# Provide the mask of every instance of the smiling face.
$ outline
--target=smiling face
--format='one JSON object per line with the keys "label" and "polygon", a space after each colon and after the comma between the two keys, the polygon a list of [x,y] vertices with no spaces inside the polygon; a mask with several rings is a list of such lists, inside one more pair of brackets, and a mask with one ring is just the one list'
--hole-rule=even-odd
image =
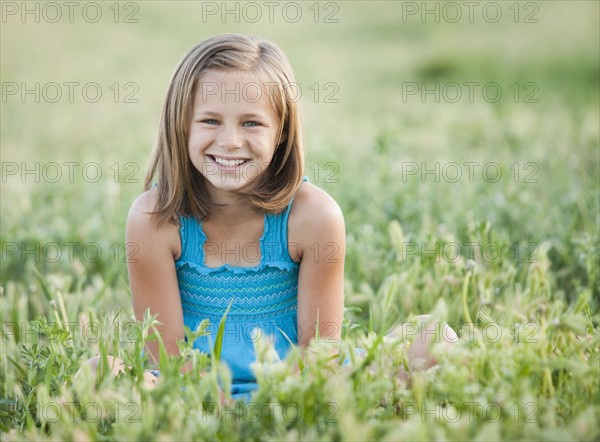
{"label": "smiling face", "polygon": [[194,96],[188,143],[189,156],[194,166],[207,180],[209,184],[208,189],[213,201],[219,200],[226,196],[228,192],[238,190],[251,183],[264,171],[271,161],[277,145],[280,131],[280,121],[270,98],[269,92],[253,74],[247,72],[210,70],[202,76]]}

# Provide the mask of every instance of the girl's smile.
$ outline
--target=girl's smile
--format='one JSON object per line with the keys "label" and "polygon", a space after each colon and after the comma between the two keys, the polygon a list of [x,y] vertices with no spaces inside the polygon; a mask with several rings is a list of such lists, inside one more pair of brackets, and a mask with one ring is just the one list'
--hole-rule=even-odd
{"label": "girl's smile", "polygon": [[195,93],[189,134],[188,149],[191,160],[195,167],[210,183],[210,190],[212,194],[238,190],[251,183],[267,168],[273,157],[278,140],[280,128],[279,118],[267,91],[253,74],[245,72],[225,72],[210,69],[202,78]]}
{"label": "girl's smile", "polygon": [[209,157],[219,165],[222,170],[230,169],[234,169],[243,164],[250,160],[249,159],[233,158],[227,158],[219,156],[209,155]]}

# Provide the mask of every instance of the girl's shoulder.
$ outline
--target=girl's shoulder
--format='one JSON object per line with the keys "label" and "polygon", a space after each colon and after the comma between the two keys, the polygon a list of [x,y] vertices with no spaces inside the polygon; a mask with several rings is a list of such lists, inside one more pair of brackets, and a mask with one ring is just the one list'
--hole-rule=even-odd
{"label": "girl's shoulder", "polygon": [[290,242],[302,245],[311,246],[316,242],[341,241],[345,238],[345,227],[343,213],[336,201],[325,191],[309,182],[303,182],[293,201],[288,221]]}
{"label": "girl's shoulder", "polygon": [[139,195],[133,203],[128,214],[126,232],[128,243],[133,242],[139,246],[140,242],[149,243],[156,247],[171,249],[174,257],[178,257],[180,253],[179,226],[174,223],[165,223],[159,226],[155,221],[152,214],[157,206],[158,192],[155,186]]}
{"label": "girl's shoulder", "polygon": [[129,216],[139,216],[144,217],[155,208],[157,201],[158,196],[158,192],[156,187],[152,187],[139,195],[134,201],[130,209]]}
{"label": "girl's shoulder", "polygon": [[[300,187],[294,198],[290,215],[301,216],[305,215],[307,219],[312,219],[322,217],[326,219],[339,217],[343,217],[341,209],[335,200],[324,190],[316,186],[308,181],[304,181]],[[319,212],[314,214],[314,211]]]}

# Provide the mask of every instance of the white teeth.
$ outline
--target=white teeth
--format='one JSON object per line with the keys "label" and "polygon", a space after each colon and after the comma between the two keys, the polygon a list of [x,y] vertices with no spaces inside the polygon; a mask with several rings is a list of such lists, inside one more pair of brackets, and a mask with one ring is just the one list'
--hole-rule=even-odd
{"label": "white teeth", "polygon": [[217,157],[213,157],[215,161],[216,162],[221,165],[227,167],[234,167],[240,165],[248,160],[242,159],[232,160],[228,160],[221,158]]}

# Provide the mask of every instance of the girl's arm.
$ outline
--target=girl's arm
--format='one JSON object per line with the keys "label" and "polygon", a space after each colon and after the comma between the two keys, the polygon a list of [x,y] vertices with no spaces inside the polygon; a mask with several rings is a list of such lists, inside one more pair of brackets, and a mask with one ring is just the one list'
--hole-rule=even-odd
{"label": "girl's arm", "polygon": [[309,183],[304,183],[300,189],[292,206],[290,226],[292,234],[290,240],[299,245],[301,256],[298,287],[298,345],[305,347],[315,338],[318,323],[318,330],[320,339],[330,343],[337,343],[340,337],[343,313],[345,238],[345,226],[342,212],[336,202],[325,192]]}
{"label": "girl's arm", "polygon": [[[154,209],[157,195],[156,189],[152,189],[139,196],[132,206],[127,219],[126,238],[127,244],[133,244],[130,249],[136,251],[128,257],[128,271],[134,312],[137,320],[141,321],[148,307],[151,315],[158,315],[157,319],[161,324],[157,328],[161,336],[168,354],[179,355],[177,340],[184,339],[183,317],[175,266],[175,260],[181,254],[178,226],[173,223],[159,227],[152,221],[150,213]],[[147,342],[146,346],[151,361],[158,363],[158,341]],[[187,363],[184,372],[190,368]]]}

